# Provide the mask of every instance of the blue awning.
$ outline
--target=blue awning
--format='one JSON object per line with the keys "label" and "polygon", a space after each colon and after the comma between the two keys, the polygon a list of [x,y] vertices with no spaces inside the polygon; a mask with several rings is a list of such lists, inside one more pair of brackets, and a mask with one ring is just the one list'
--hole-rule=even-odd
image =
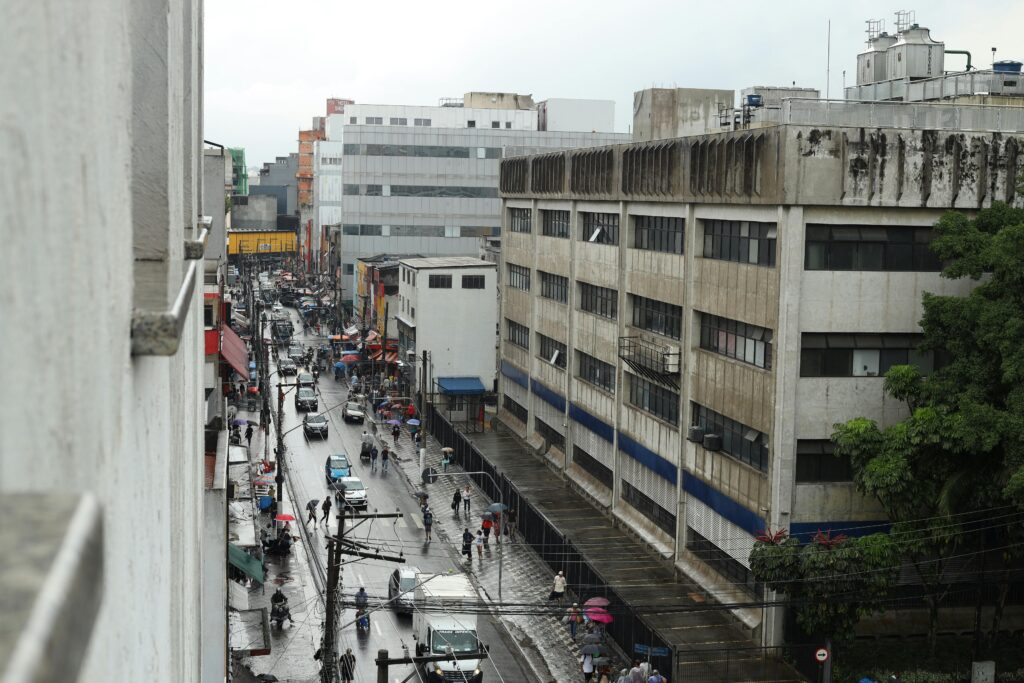
{"label": "blue awning", "polygon": [[442,393],[453,395],[466,395],[483,394],[485,391],[484,385],[478,377],[445,377],[436,379]]}

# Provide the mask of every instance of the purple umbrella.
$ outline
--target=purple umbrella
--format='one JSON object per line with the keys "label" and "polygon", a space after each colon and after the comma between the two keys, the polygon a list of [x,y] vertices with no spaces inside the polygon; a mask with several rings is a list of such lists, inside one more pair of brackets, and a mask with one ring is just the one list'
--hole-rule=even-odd
{"label": "purple umbrella", "polygon": [[408,425],[413,426],[419,426],[421,422],[417,419],[409,419],[407,422]]}
{"label": "purple umbrella", "polygon": [[399,420],[397,420],[391,419],[393,420],[389,420],[385,423],[392,425],[400,425],[403,423]]}

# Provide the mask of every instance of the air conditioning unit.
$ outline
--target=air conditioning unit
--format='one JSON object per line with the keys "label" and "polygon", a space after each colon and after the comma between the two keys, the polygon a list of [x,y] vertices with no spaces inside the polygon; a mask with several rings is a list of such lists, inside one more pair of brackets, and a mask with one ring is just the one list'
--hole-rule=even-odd
{"label": "air conditioning unit", "polygon": [[666,346],[663,355],[663,365],[665,374],[676,374],[680,372],[680,360],[681,356],[679,346]]}
{"label": "air conditioning unit", "polygon": [[702,443],[704,438],[705,433],[702,427],[696,426],[691,426],[688,430],[687,439],[692,442],[697,443]]}
{"label": "air conditioning unit", "polygon": [[706,434],[703,438],[703,447],[707,450],[716,452],[722,449],[722,436],[715,434]]}

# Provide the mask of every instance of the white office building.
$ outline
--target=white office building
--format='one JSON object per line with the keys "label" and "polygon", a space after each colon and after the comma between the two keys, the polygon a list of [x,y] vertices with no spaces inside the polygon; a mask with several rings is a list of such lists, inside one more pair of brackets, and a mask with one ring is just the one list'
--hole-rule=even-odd
{"label": "white office building", "polygon": [[[427,255],[478,255],[482,238],[497,236],[501,225],[498,191],[498,162],[506,156],[628,141],[628,135],[613,133],[613,103],[587,100],[550,100],[537,109],[529,98],[499,93],[472,93],[445,106],[347,104],[344,113],[327,116],[326,140],[315,143],[315,233],[329,225],[335,253],[330,264],[340,268],[343,301],[353,302],[355,262],[358,258],[385,253],[417,253]],[[541,114],[558,126],[560,130],[541,130]]]}

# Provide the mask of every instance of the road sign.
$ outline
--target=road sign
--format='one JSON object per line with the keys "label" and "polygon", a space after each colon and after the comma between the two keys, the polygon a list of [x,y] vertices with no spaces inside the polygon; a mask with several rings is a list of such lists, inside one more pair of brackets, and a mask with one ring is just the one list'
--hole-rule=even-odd
{"label": "road sign", "polygon": [[633,651],[637,654],[660,657],[666,657],[671,655],[670,649],[666,647],[654,647],[644,644],[634,644]]}
{"label": "road sign", "polygon": [[815,653],[815,658],[818,663],[823,664],[829,659],[829,650],[823,647],[817,649]]}

